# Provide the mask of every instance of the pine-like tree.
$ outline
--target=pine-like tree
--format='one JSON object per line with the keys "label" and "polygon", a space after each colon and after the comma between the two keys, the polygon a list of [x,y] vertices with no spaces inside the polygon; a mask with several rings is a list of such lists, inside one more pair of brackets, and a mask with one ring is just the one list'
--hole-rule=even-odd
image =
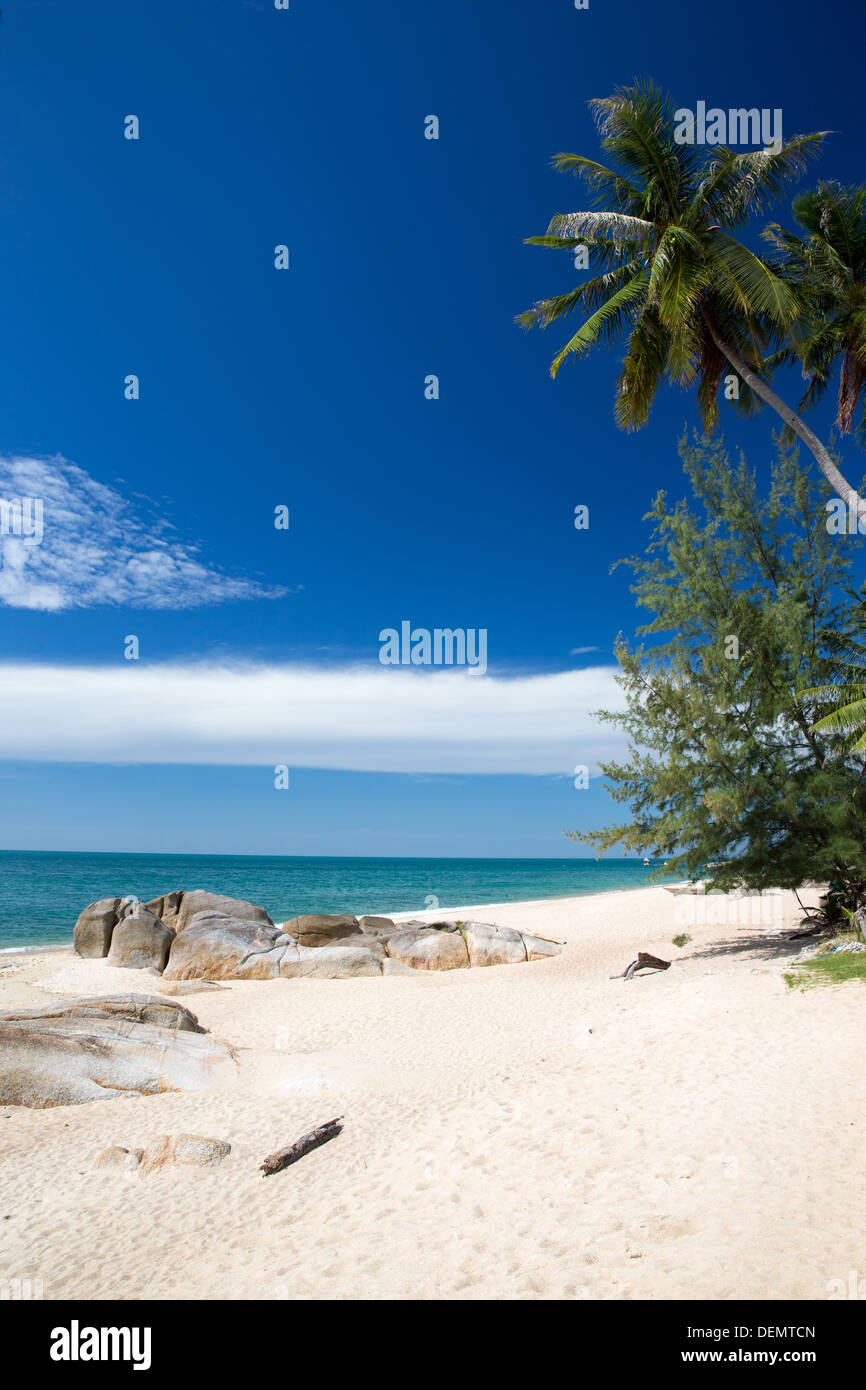
{"label": "pine-like tree", "polygon": [[599,716],[625,730],[631,743],[627,761],[601,764],[614,800],[630,806],[631,822],[571,836],[605,849],[617,845],[667,859],[669,868],[690,878],[706,877],[713,889],[795,887],[809,881],[836,883],[843,903],[855,907],[866,895],[866,779],[861,783],[862,760],[845,749],[839,735],[814,730],[802,696],[826,671],[825,633],[848,631],[845,595],[856,546],[828,533],[821,499],[795,454],[779,446],[768,494],[762,496],[743,457],[733,467],[721,440],[704,437],[679,448],[694,498],[671,505],[660,492],[649,514],[654,533],[645,556],[629,558],[636,601],[652,615],[637,635],[654,641],[633,647],[621,638],[616,645],[626,709]]}

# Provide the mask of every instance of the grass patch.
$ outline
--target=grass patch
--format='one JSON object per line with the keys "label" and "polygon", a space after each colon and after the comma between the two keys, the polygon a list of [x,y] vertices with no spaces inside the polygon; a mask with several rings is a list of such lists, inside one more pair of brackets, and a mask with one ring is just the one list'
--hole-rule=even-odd
{"label": "grass patch", "polygon": [[684,934],[680,934],[672,939],[672,944],[680,948],[682,948],[692,940],[691,936]]}
{"label": "grass patch", "polygon": [[785,980],[790,988],[795,989],[806,990],[824,985],[838,985],[852,979],[860,980],[866,982],[866,953],[845,953],[840,954],[821,956],[798,965],[795,972],[785,973]]}

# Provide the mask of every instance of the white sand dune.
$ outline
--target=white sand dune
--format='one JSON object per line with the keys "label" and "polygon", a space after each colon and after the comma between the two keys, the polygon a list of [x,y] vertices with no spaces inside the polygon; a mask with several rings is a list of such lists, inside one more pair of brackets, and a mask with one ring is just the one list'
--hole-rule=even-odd
{"label": "white sand dune", "polygon": [[[860,983],[796,994],[785,987],[781,969],[797,948],[774,927],[682,926],[675,917],[679,900],[659,887],[628,892],[479,909],[470,915],[567,939],[560,957],[520,966],[354,980],[241,982],[184,1000],[214,1034],[239,1049],[239,1081],[219,1091],[112,1100],[43,1111],[0,1108],[0,1270],[4,1278],[41,1279],[45,1298],[272,1299],[825,1298],[829,1281],[866,1273],[866,1213],[855,1199],[864,1157],[864,993]],[[59,994],[159,990],[158,978],[54,953],[30,957],[27,969],[0,973],[0,1008],[49,1002]],[[146,1178],[93,1170],[94,1157],[107,1145],[143,1146],[159,1135],[183,1131],[231,1141],[232,1154],[215,1170],[169,1169]],[[340,1113],[345,1132],[283,1173],[264,1179],[257,1167],[266,1154]],[[614,981],[640,948],[676,962],[665,973]],[[800,920],[794,896],[785,895],[785,925]],[[685,929],[694,939],[680,951],[671,938]]]}

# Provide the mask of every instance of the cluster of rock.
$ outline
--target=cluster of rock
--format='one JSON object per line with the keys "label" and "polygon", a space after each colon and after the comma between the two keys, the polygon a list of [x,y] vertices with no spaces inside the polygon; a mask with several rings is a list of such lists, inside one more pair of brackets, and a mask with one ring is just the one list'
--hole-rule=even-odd
{"label": "cluster of rock", "polygon": [[79,917],[74,930],[74,948],[79,956],[107,958],[109,965],[150,970],[172,981],[237,979],[244,980],[305,977],[342,978],[520,963],[558,954],[561,945],[514,929],[475,921],[395,924],[391,919],[334,914],[304,914],[277,928],[264,908],[237,899],[195,890],[173,892],[143,904],[129,898],[105,899],[90,905]]}
{"label": "cluster of rock", "polygon": [[83,998],[40,1007],[0,1013],[0,1103],[42,1108],[138,1094],[152,1094],[173,1090],[201,1090],[233,1079],[237,1068],[230,1048],[212,1038],[188,1009],[168,999],[134,994]]}

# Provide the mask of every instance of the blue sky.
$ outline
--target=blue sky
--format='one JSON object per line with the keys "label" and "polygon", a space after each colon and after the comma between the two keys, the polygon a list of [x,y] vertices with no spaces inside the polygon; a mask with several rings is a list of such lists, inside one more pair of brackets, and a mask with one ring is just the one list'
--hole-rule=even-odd
{"label": "blue sky", "polygon": [[[711,8],[596,0],[582,13],[568,0],[441,0],[433,7],[396,0],[294,0],[286,13],[261,0],[10,0],[0,23],[0,159],[2,166],[0,456],[19,460],[17,480],[39,476],[56,522],[43,543],[53,565],[48,606],[25,607],[8,560],[0,576],[0,661],[5,689],[0,847],[326,854],[569,854],[562,827],[606,823],[614,812],[598,782],[578,793],[568,772],[608,748],[587,714],[609,689],[613,637],[636,626],[626,570],[608,567],[646,542],[642,517],[657,487],[682,490],[676,438],[694,420],[689,397],[666,391],[643,433],[622,435],[611,419],[615,358],[601,351],[551,382],[546,369],[562,335],[521,333],[512,315],[575,280],[569,259],[522,245],[558,212],[587,205],[581,186],[548,167],[556,150],[597,151],[587,100],[643,74],[670,88],[682,105],[782,107],[785,132],[834,129],[815,175],[860,179],[863,15],[857,6],[785,0]],[[488,675],[446,677],[381,669],[378,633],[408,618],[415,626],[487,629]],[[772,451],[768,416],[727,430],[759,470]],[[254,702],[217,670],[248,673],[258,672]],[[167,739],[163,714],[189,708],[188,722]],[[275,763],[291,767],[290,790],[273,789]],[[274,270],[274,245],[289,245],[291,270]],[[139,638],[141,661],[123,662],[124,638]],[[140,140],[123,139],[124,116],[140,117]],[[424,116],[439,115],[440,140],[424,140]],[[196,696],[202,665],[211,670],[213,696]],[[124,400],[126,374],[139,375],[141,399]],[[589,531],[572,526],[577,503],[590,506]],[[440,376],[440,400],[424,399],[427,374]],[[274,530],[275,506],[290,508],[289,531]]]}

